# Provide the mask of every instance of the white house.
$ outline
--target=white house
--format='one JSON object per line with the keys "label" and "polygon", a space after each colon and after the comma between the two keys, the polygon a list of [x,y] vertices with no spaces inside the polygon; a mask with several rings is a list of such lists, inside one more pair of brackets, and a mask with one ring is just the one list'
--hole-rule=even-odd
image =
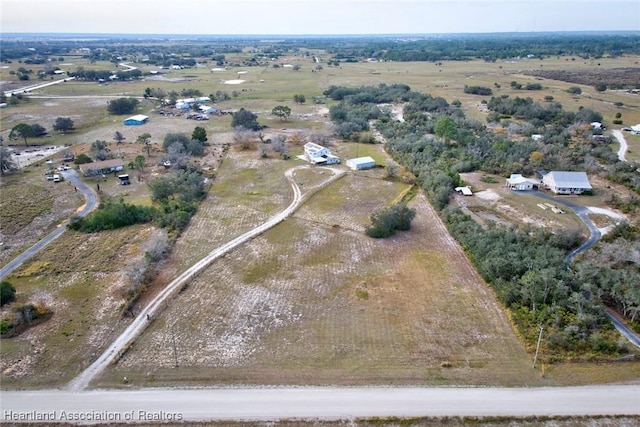
{"label": "white house", "polygon": [[339,164],[340,160],[337,156],[333,155],[328,148],[320,145],[310,142],[304,145],[305,152],[304,157],[308,162],[317,165]]}
{"label": "white house", "polygon": [[506,186],[513,190],[521,191],[530,190],[538,190],[541,184],[539,180],[531,178],[526,178],[519,174],[511,174],[510,178],[506,179]]}
{"label": "white house", "polygon": [[640,124],[636,124],[638,125],[631,126],[631,132],[636,135],[640,135]]}
{"label": "white house", "polygon": [[592,188],[585,172],[552,171],[543,176],[542,182],[545,186],[547,188],[557,194],[580,194],[587,190],[591,190]]}
{"label": "white house", "polygon": [[364,157],[360,157],[346,160],[346,165],[350,168],[354,170],[360,170],[367,169],[375,167],[376,164],[374,159],[368,156]]}

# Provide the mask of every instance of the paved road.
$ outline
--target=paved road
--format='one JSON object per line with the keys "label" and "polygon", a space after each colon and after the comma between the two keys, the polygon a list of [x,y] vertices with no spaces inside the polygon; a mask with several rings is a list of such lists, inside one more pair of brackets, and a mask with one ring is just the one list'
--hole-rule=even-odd
{"label": "paved road", "polygon": [[570,264],[575,256],[581,252],[590,248],[596,244],[600,240],[601,236],[600,230],[596,226],[591,220],[588,215],[590,212],[589,208],[572,202],[565,198],[560,198],[541,191],[516,191],[515,194],[529,194],[552,202],[556,204],[561,204],[573,211],[587,227],[589,231],[589,238],[567,256],[567,263]]}
{"label": "paved road", "polygon": [[32,85],[9,91],[4,92],[4,96],[11,96],[14,94],[25,93],[45,87],[62,83],[67,82],[71,80],[75,80],[75,77],[65,77],[65,78],[45,83],[41,83]]}
{"label": "paved road", "polygon": [[[101,356],[68,384],[67,389],[73,391],[85,389],[94,378],[99,374],[111,363],[117,360],[163,309],[163,304],[173,295],[181,290],[187,284],[214,261],[231,250],[278,224],[294,212],[302,203],[305,197],[312,193],[308,192],[303,196],[293,177],[295,170],[299,167],[288,170],[285,174],[291,186],[293,194],[292,201],[288,207],[261,225],[215,249],[172,281],[144,308],[116,340],[105,350]],[[323,184],[327,185],[342,175],[344,171],[330,168],[334,175]]]}
{"label": "paved road", "polygon": [[617,154],[619,159],[619,160],[627,162],[626,161],[626,153],[628,149],[628,146],[623,134],[620,130],[613,130],[612,133],[618,141],[620,145],[620,147]]}
{"label": "paved road", "polygon": [[[0,279],[2,279],[19,267],[26,261],[54,240],[64,233],[69,220],[67,220],[57,226],[57,228],[45,237],[0,269]],[[72,170],[60,172],[62,176],[84,194],[86,201],[85,205],[80,209],[77,215],[83,217],[89,214],[97,205],[97,196],[95,192],[79,179],[76,171]]]}
{"label": "paved road", "polygon": [[363,417],[482,416],[561,416],[586,415],[640,415],[640,385],[618,385],[614,386],[516,388],[404,388],[386,387],[322,388],[310,387],[288,388],[210,388],[188,389],[96,390],[77,393],[57,390],[25,391],[2,391],[2,421],[13,420],[21,414],[49,414],[51,421],[68,421],[62,417],[84,417],[86,421],[101,421],[95,417],[102,417],[103,423],[114,424],[119,421],[145,421],[278,420],[295,418],[333,420]]}
{"label": "paved road", "polygon": [[[601,239],[601,232],[591,220],[588,216],[590,209],[584,206],[576,204],[567,199],[559,198],[540,191],[528,191],[526,192],[515,192],[520,194],[524,193],[533,195],[565,206],[573,211],[583,222],[588,227],[590,235],[580,246],[572,251],[567,257],[567,267],[569,267],[576,255],[594,246]],[[611,321],[616,329],[634,345],[640,348],[640,336],[623,322],[612,314],[608,309],[604,312]]]}

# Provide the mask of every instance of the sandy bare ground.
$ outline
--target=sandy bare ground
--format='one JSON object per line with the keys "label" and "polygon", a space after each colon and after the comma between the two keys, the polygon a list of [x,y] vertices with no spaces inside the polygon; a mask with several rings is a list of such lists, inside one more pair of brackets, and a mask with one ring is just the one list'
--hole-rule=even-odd
{"label": "sandy bare ground", "polygon": [[[411,231],[386,240],[369,239],[363,232],[371,212],[396,197],[404,187],[397,183],[363,176],[349,175],[313,196],[293,217],[213,263],[178,296],[114,367],[109,369],[99,384],[116,384],[126,375],[132,383],[173,384],[185,383],[334,384],[435,384],[445,380],[463,384],[494,384],[513,381],[534,384],[540,382],[498,303],[422,194],[411,203],[418,213]],[[208,227],[198,229],[200,242],[212,235],[214,241],[228,223],[232,205],[223,217],[210,217]],[[198,240],[184,236],[195,244],[190,251],[185,239],[179,252],[185,256],[198,249]],[[234,189],[241,194],[252,186],[240,180]],[[265,170],[257,164],[255,174],[261,177]],[[314,176],[296,178],[312,184]],[[235,204],[238,212],[247,211],[247,206]],[[221,195],[216,204],[226,205]]]}

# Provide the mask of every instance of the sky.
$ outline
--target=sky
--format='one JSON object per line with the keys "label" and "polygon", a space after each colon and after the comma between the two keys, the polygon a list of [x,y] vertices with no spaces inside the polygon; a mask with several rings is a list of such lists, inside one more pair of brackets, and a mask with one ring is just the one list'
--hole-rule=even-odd
{"label": "sky", "polygon": [[98,33],[238,35],[390,34],[418,34],[570,31],[640,31],[640,0],[379,0],[0,0],[0,33]]}

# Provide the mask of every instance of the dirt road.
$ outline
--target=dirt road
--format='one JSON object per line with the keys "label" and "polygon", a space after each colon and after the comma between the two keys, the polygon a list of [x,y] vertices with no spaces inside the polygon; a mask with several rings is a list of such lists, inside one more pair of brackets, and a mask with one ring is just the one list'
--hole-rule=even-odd
{"label": "dirt road", "polygon": [[626,161],[626,153],[628,149],[628,146],[623,134],[620,130],[613,130],[612,133],[618,141],[620,145],[620,147],[617,154],[620,161]]}

